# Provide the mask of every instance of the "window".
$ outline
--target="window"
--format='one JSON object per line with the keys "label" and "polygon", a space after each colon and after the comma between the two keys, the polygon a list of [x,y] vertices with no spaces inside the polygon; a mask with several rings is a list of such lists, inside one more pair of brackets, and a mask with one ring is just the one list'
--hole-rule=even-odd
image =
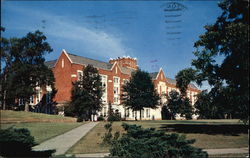
{"label": "window", "polygon": [[30,98],[30,104],[33,104],[34,102],[34,98],[33,94]]}
{"label": "window", "polygon": [[114,87],[114,94],[119,94],[119,87]]}
{"label": "window", "polygon": [[62,59],[62,68],[64,68],[64,59]]}
{"label": "window", "polygon": [[24,99],[19,99],[19,105],[24,105]]}
{"label": "window", "polygon": [[79,70],[77,70],[77,79],[78,81],[82,80],[83,76],[83,71]]}
{"label": "window", "polygon": [[119,82],[119,78],[118,77],[114,77],[114,84],[118,84]]}
{"label": "window", "polygon": [[137,111],[133,111],[132,113],[132,117],[137,117]]}
{"label": "window", "polygon": [[114,88],[113,86],[114,96],[114,103],[115,103],[119,104],[119,100],[120,90],[120,78],[119,77],[115,77],[113,78],[114,84],[113,83]]}
{"label": "window", "polygon": [[126,109],[125,115],[127,116],[125,117],[129,117],[129,109],[130,108]]}
{"label": "window", "polygon": [[144,109],[142,109],[141,112],[141,117],[144,118]]}
{"label": "window", "polygon": [[102,100],[103,102],[107,102],[107,76],[105,75],[100,75],[101,79],[102,86],[103,90]]}
{"label": "window", "polygon": [[114,103],[119,103],[119,97],[114,97]]}
{"label": "window", "polygon": [[146,109],[146,117],[149,118],[150,118],[150,109]]}

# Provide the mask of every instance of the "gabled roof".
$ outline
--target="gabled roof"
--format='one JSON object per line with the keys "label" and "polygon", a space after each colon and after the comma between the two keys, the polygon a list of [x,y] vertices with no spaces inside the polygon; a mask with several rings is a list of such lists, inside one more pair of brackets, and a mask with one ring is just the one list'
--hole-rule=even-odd
{"label": "gabled roof", "polygon": [[44,64],[49,68],[53,68],[55,65],[57,61],[58,60],[53,60],[49,61],[46,61]]}
{"label": "gabled roof", "polygon": [[112,66],[112,64],[105,62],[92,59],[84,57],[78,56],[73,54],[67,53],[72,62],[76,64],[87,65],[85,66],[89,65],[93,65],[95,67],[107,70],[110,70]]}
{"label": "gabled roof", "polygon": [[[167,82],[171,84],[176,85],[176,80],[171,78],[166,77]],[[156,79],[157,76],[159,72],[153,72],[148,74],[150,75],[150,76],[153,80]],[[192,83],[190,83],[189,86],[190,87],[194,89],[199,89]]]}
{"label": "gabled roof", "polygon": [[[111,70],[111,69],[113,65],[114,64],[111,64],[107,62],[100,61],[88,58],[79,56],[74,54],[69,53],[64,50],[63,50],[66,54],[70,61],[75,64],[86,65],[86,66],[89,65],[93,65],[94,67],[106,70]],[[126,74],[131,75],[132,72],[135,71],[134,69],[125,67],[120,67],[120,68],[122,72],[122,73]],[[57,61],[58,60],[54,60],[52,61],[46,61],[45,64],[47,66],[50,68],[53,68],[55,65]]]}
{"label": "gabled roof", "polygon": [[158,72],[151,72],[153,73],[149,73],[149,74],[152,79],[156,79],[156,78],[158,74]]}

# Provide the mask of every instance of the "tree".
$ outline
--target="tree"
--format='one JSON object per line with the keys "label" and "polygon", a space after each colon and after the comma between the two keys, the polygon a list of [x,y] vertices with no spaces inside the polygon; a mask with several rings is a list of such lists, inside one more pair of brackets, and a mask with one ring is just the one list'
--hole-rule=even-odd
{"label": "tree", "polygon": [[[206,31],[194,45],[197,50],[194,53],[196,59],[192,61],[192,65],[197,69],[197,77],[196,79],[198,84],[202,84],[203,81],[207,81],[212,87],[212,91],[218,91],[210,94],[221,94],[219,95],[211,97],[217,101],[218,106],[226,106],[225,109],[232,109],[242,120],[249,120],[249,36],[249,1],[245,0],[240,1],[234,0],[225,0],[218,5],[223,11],[214,24],[205,26]],[[225,96],[227,100],[220,101],[221,96]],[[216,59],[219,57],[223,59],[221,63]]]}
{"label": "tree", "polygon": [[186,119],[192,119],[193,109],[188,98],[183,98],[177,91],[173,90],[169,93],[169,95],[167,99],[167,105],[166,105],[169,110],[171,119],[175,119],[176,118],[176,114],[180,114],[181,116],[185,116]]}
{"label": "tree", "polygon": [[196,72],[195,70],[191,68],[187,68],[180,71],[178,73],[175,77],[177,82],[176,85],[176,87],[180,89],[182,101],[182,104],[180,106],[180,111],[181,115],[185,115],[186,119],[192,119],[193,109],[193,108],[188,97],[187,98],[187,93],[188,85],[193,81],[196,79]]}
{"label": "tree", "polygon": [[[54,78],[53,73],[44,63],[45,60],[44,55],[51,52],[52,48],[50,47],[49,43],[45,42],[46,37],[43,33],[39,31],[35,31],[34,33],[28,33],[25,37],[21,38],[12,38],[8,40],[8,44],[3,47],[3,49],[1,44],[1,56],[3,56],[3,61],[5,66],[3,69],[3,73],[1,73],[1,77],[5,79],[1,84],[2,89],[4,96],[8,96],[12,101],[18,99],[22,99],[25,103],[25,111],[29,111],[29,105],[30,97],[36,93],[35,88],[38,86],[43,87],[41,86],[52,85],[54,88]],[[3,102],[6,102],[7,98],[3,96]]]}
{"label": "tree", "polygon": [[140,121],[141,119],[141,109],[142,111],[144,107],[155,108],[160,98],[156,91],[153,83],[148,73],[139,69],[134,73],[132,75],[131,79],[128,83],[123,86],[123,90],[124,94],[122,94],[122,99],[124,106],[130,108],[134,111],[140,111]]}
{"label": "tree", "polygon": [[100,77],[98,70],[91,65],[89,65],[83,69],[83,75],[80,80],[73,83],[73,86],[71,100],[71,106],[73,106],[76,114],[78,118],[82,117],[85,119],[91,119],[91,115],[96,114],[96,111],[100,110],[102,103],[102,98],[103,90]]}
{"label": "tree", "polygon": [[202,149],[191,146],[196,140],[187,140],[184,135],[180,135],[175,133],[167,134],[163,131],[158,131],[153,128],[144,129],[141,126],[125,124],[122,124],[125,131],[118,139],[113,139],[110,150],[110,157],[127,158],[141,158],[139,157],[148,158],[174,158],[178,157],[187,158],[207,158],[208,154],[204,151]]}
{"label": "tree", "polygon": [[197,95],[197,100],[195,104],[194,105],[196,109],[195,113],[199,115],[199,118],[204,119],[214,119],[219,118],[219,110],[216,105],[217,104],[213,104],[213,99],[210,93],[207,92],[207,90],[205,90],[203,91]]}
{"label": "tree", "polygon": [[186,96],[186,92],[188,88],[188,86],[191,82],[195,80],[196,76],[196,72],[195,70],[191,68],[186,68],[188,69],[184,69],[178,72],[179,73],[175,76],[176,80],[176,87],[179,88],[182,96]]}
{"label": "tree", "polygon": [[56,151],[55,150],[35,151],[32,150],[32,147],[36,145],[37,145],[33,136],[32,137],[29,130],[25,128],[20,128],[18,129],[11,127],[7,129],[0,129],[0,146],[1,148],[0,152],[0,156],[7,157],[45,157],[43,158],[51,157],[52,153]]}
{"label": "tree", "polygon": [[171,117],[171,121],[172,120],[176,118],[176,114],[180,113],[180,107],[182,103],[181,97],[179,93],[177,91],[173,90],[172,91],[171,90],[167,99],[167,106],[169,109]]}

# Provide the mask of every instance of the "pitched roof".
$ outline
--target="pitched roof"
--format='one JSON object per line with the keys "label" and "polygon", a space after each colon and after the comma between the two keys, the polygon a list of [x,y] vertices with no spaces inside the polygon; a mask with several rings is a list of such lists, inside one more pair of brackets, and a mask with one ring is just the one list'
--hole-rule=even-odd
{"label": "pitched roof", "polygon": [[[67,53],[68,56],[73,63],[83,65],[93,65],[94,67],[103,69],[107,70],[111,70],[111,69],[113,65],[114,64],[109,64],[111,63],[96,60],[84,57],[83,57],[69,53]],[[120,66],[122,73],[130,75],[133,71],[135,71],[134,69],[125,67],[121,67]],[[54,67],[57,60],[52,60],[54,61],[46,61],[45,64],[47,66],[50,68],[53,68]]]}
{"label": "pitched roof", "polygon": [[151,72],[153,73],[149,73],[149,74],[152,79],[156,79],[156,78],[158,74],[158,72]]}
{"label": "pitched roof", "polygon": [[[168,83],[176,85],[176,80],[171,78],[166,77],[166,79]],[[153,73],[149,73],[149,74],[152,79],[156,79],[158,72],[151,72]],[[191,88],[198,89],[193,83],[190,83],[189,85]]]}
{"label": "pitched roof", "polygon": [[55,65],[57,60],[52,60],[50,61],[46,61],[44,64],[49,68],[53,68]]}
{"label": "pitched roof", "polygon": [[72,62],[76,64],[87,65],[85,66],[89,65],[93,65],[95,67],[107,70],[110,70],[112,66],[112,64],[105,62],[92,59],[84,57],[78,56],[73,54],[67,53]]}

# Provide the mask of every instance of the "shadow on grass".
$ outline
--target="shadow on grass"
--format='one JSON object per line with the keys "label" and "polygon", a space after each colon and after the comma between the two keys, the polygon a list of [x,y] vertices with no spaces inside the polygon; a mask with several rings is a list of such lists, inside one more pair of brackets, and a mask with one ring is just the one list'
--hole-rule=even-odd
{"label": "shadow on grass", "polygon": [[197,124],[173,124],[165,125],[167,124],[162,124],[160,128],[162,130],[168,132],[188,133],[193,133],[206,134],[217,135],[215,134],[231,135],[236,136],[242,133],[248,133],[248,126],[246,125],[221,125]]}

